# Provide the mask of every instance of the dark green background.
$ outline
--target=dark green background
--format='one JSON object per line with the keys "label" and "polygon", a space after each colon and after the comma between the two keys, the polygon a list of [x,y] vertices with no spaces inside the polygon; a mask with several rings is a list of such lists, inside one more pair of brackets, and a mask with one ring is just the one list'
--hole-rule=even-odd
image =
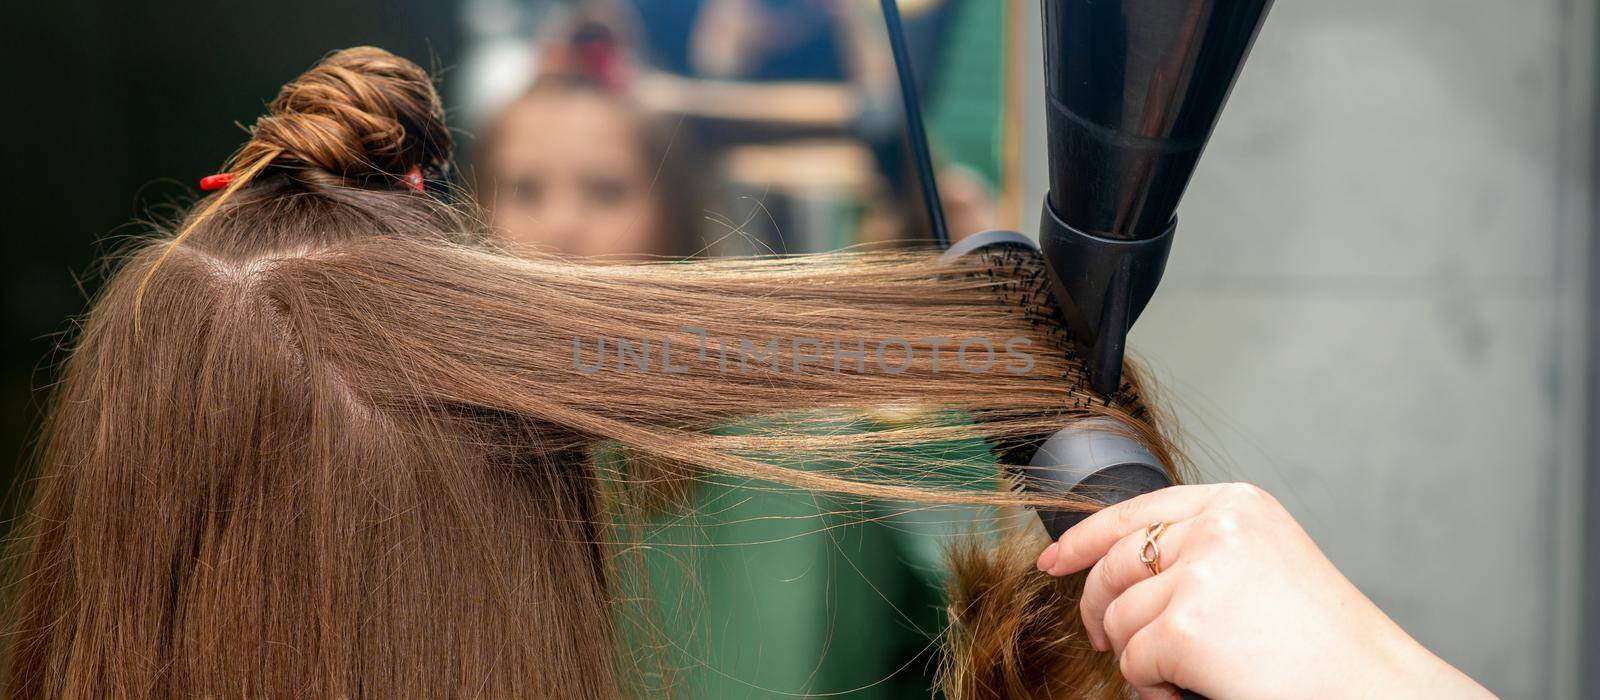
{"label": "dark green background", "polygon": [[0,137],[4,183],[0,196],[4,227],[0,274],[0,483],[5,487],[6,514],[12,513],[21,492],[16,486],[58,358],[50,352],[97,285],[96,260],[118,237],[148,230],[129,221],[157,216],[193,199],[196,179],[215,170],[245,138],[237,123],[250,124],[280,87],[332,49],[364,44],[379,45],[441,72],[447,82],[461,42],[455,3],[279,0],[272,2],[180,2],[51,2],[7,3],[0,25],[4,93]]}

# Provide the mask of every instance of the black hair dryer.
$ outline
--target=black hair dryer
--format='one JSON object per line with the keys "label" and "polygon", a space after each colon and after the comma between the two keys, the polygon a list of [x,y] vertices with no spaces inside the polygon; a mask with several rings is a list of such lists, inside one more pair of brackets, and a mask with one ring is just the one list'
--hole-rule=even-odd
{"label": "black hair dryer", "polygon": [[1106,396],[1118,390],[1127,333],[1154,293],[1163,272],[1176,227],[1175,211],[1272,0],[1042,0],[1050,190],[1043,209],[1039,240],[1067,324],[1084,353],[1092,387]]}
{"label": "black hair dryer", "polygon": [[[1042,0],[1050,190],[1044,206],[1038,240],[1062,320],[1083,357],[1091,387],[1107,398],[1119,390],[1127,333],[1153,295],[1163,273],[1176,229],[1175,210],[1273,0]],[[1026,490],[1083,495],[1109,505],[1171,484],[1166,467],[1128,436],[1132,432],[1101,419],[1061,429],[1036,450],[1021,480]],[[1015,231],[989,231],[965,238],[947,250],[947,257],[999,246],[1033,247],[1033,242]],[[1085,517],[1081,512],[1040,513],[1053,539]],[[887,14],[893,18],[893,0],[883,0]]]}

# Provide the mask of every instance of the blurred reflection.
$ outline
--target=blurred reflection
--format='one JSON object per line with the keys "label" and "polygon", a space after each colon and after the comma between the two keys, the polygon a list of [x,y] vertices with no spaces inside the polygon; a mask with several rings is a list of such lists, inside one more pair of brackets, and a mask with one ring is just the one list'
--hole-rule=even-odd
{"label": "blurred reflection", "polygon": [[[477,116],[476,180],[496,226],[511,241],[578,255],[735,255],[814,252],[856,245],[926,245],[930,240],[927,218],[913,179],[891,55],[877,4],[861,0],[600,0],[581,3],[474,0],[468,3],[468,24],[478,36],[466,64],[465,114]],[[915,66],[928,104],[948,222],[955,237],[994,226],[997,171],[999,5],[984,2],[902,1]]]}
{"label": "blurred reflection", "polygon": [[492,225],[511,245],[533,247],[579,256],[691,256],[701,250],[695,180],[677,166],[683,159],[667,157],[673,134],[642,112],[636,104],[596,82],[578,77],[554,77],[542,80],[506,108],[487,134],[481,150],[481,171],[489,183],[481,193],[490,212]]}
{"label": "blurred reflection", "polygon": [[552,38],[539,48],[543,73],[532,86],[501,109],[488,125],[477,157],[480,198],[489,210],[492,226],[510,246],[574,255],[630,258],[694,256],[705,247],[700,235],[701,181],[682,167],[690,160],[691,147],[666,120],[639,105],[629,93],[634,70],[605,12],[575,17],[571,31]]}

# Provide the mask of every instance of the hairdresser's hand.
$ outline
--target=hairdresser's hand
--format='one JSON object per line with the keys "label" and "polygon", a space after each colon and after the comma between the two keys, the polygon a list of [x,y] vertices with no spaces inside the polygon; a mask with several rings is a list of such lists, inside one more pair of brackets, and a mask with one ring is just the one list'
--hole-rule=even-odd
{"label": "hairdresser's hand", "polygon": [[[1173,486],[1099,511],[1065,533],[1041,554],[1037,566],[1055,576],[1090,568],[1080,608],[1091,644],[1118,654],[1122,673],[1144,698],[1173,698],[1175,685],[1213,698],[1490,697],[1490,693],[1419,645],[1344,578],[1285,509],[1267,493],[1248,484]],[[1156,521],[1169,523],[1159,540],[1161,573],[1155,575],[1139,560],[1149,526]]]}

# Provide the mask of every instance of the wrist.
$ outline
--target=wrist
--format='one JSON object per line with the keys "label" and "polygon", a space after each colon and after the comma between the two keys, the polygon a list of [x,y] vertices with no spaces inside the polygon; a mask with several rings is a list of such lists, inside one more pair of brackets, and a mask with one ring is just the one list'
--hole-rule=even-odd
{"label": "wrist", "polygon": [[1464,698],[1495,698],[1496,696],[1471,678],[1433,653],[1395,625],[1397,635],[1385,656],[1385,673],[1378,675],[1385,680],[1381,684],[1376,682],[1368,688],[1367,697],[1441,697]]}

